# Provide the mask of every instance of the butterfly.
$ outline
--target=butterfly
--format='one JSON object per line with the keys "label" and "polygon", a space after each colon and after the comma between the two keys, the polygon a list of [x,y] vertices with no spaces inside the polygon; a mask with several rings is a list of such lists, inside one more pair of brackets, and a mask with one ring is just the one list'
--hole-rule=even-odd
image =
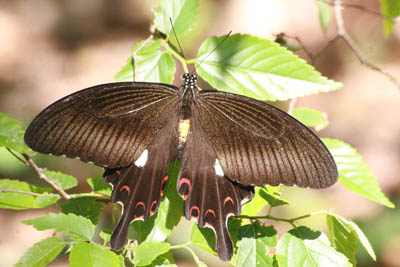
{"label": "butterfly", "polygon": [[177,191],[184,201],[184,214],[187,219],[196,221],[200,228],[208,227],[214,230],[216,237],[216,248],[219,258],[224,261],[231,260],[234,251],[227,225],[229,216],[240,216],[242,204],[253,197],[255,186],[283,184],[314,188],[327,188],[336,182],[338,174],[334,159],[320,139],[308,128],[286,113],[261,101],[235,94],[213,90],[197,90],[197,75],[186,72],[182,77],[183,84],[179,88],[173,85],[157,83],[137,82],[112,83],[99,85],[76,92],[57,101],[42,111],[30,124],[25,134],[25,143],[34,150],[43,153],[77,158],[105,168],[103,180],[113,185],[111,200],[122,204],[124,208],[118,224],[113,232],[110,243],[113,250],[119,251],[126,245],[130,222],[137,220],[146,220],[156,212],[160,204],[165,186],[168,181],[168,165],[178,157],[181,163],[177,183]]}

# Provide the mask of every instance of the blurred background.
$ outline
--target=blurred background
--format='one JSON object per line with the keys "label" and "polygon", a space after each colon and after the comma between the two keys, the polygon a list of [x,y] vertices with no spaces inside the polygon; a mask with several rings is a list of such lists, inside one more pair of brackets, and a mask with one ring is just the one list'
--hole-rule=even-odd
{"label": "blurred background", "polygon": [[[139,40],[147,38],[153,17],[152,11],[159,1],[119,0],[57,0],[26,1],[22,0],[0,0],[0,111],[27,123],[44,108],[59,98],[76,91],[96,84],[112,82],[113,77],[128,59],[131,47]],[[323,53],[314,66],[327,77],[344,83],[344,88],[335,92],[300,98],[295,105],[309,107],[328,113],[330,126],[318,134],[323,137],[338,138],[354,146],[361,154],[377,178],[385,194],[396,204],[400,205],[400,90],[384,76],[362,65],[344,41],[338,41]],[[311,52],[318,52],[337,31],[334,21],[329,27],[325,36],[320,29],[317,6],[313,0],[292,1],[288,0],[251,0],[245,1],[201,0],[196,26],[180,40],[187,58],[194,58],[200,42],[213,35],[224,35],[231,30],[235,33],[248,33],[271,39],[278,33],[299,37]],[[321,191],[287,188],[283,190],[283,198],[291,200],[292,205],[276,209],[274,215],[293,217],[321,209],[330,209],[346,218],[355,220],[365,232],[377,253],[378,261],[374,263],[361,248],[358,255],[358,266],[400,266],[400,208],[388,209],[345,190],[340,183],[331,188]],[[396,25],[392,36],[385,39],[381,18],[357,9],[346,8],[344,12],[344,22],[349,33],[369,60],[400,79],[400,24]],[[34,243],[45,237],[53,235],[52,231],[37,231],[33,227],[22,224],[21,220],[32,218],[55,210],[43,209],[31,211],[14,211],[0,210],[0,266],[11,266]],[[41,155],[36,161],[40,166],[74,175],[80,179],[79,191],[90,191],[84,178],[102,175],[102,169],[74,160]],[[0,178],[13,178],[39,183],[33,172],[14,158],[5,149],[0,149]],[[189,239],[191,223],[183,220],[170,239],[171,243],[183,243]],[[194,266],[193,260],[183,251],[174,250],[178,266]],[[379,1],[375,0],[345,1],[362,6],[379,12]],[[302,222],[315,229],[324,230],[324,217],[318,217]],[[203,260],[210,266],[220,266],[210,254],[203,253]],[[55,261],[49,266],[68,266],[66,258]],[[288,229],[287,225],[275,224],[279,234]],[[107,222],[111,216],[105,212],[102,219]],[[299,55],[308,60],[305,54],[300,51]],[[175,83],[179,84],[180,78],[176,77]]]}

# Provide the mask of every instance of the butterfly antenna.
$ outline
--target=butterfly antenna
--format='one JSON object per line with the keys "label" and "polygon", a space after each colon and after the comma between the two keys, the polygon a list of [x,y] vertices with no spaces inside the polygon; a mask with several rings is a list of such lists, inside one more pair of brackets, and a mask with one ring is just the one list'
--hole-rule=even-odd
{"label": "butterfly antenna", "polygon": [[181,53],[183,58],[185,59],[185,54],[184,56],[183,50],[179,41],[177,37],[177,35],[175,31],[175,29],[173,25],[172,19],[170,16],[170,21],[173,32],[179,48],[180,52]]}
{"label": "butterfly antenna", "polygon": [[[229,33],[225,36],[221,42],[219,42],[215,48],[204,58],[197,64],[195,65],[195,69],[205,61],[217,48],[219,48],[230,35],[232,32],[233,31],[229,31]],[[193,74],[195,70],[193,70],[192,72]]]}

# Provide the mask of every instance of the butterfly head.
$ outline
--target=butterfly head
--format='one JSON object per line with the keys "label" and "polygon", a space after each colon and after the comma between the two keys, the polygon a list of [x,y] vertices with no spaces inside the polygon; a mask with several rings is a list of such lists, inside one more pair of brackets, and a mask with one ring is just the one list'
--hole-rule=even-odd
{"label": "butterfly head", "polygon": [[193,90],[196,86],[197,80],[197,75],[193,73],[184,73],[182,77],[183,86],[187,88],[189,88]]}

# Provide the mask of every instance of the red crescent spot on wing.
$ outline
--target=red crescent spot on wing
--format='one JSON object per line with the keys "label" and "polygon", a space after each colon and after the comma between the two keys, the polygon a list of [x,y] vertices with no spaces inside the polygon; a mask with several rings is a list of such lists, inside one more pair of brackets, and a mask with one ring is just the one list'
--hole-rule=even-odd
{"label": "red crescent spot on wing", "polygon": [[153,210],[153,206],[154,208],[157,203],[157,201],[155,200],[151,203],[150,208],[150,213],[149,211],[150,215],[150,216],[154,214],[155,212],[155,210]]}
{"label": "red crescent spot on wing", "polygon": [[163,195],[163,191],[166,181],[167,183],[168,177],[169,176],[166,176],[162,179],[161,184],[161,188],[160,193],[161,197]]}
{"label": "red crescent spot on wing", "polygon": [[137,202],[137,203],[135,207],[135,209],[139,207],[140,206],[142,206],[145,212],[146,210],[146,208],[144,202],[141,201]]}
{"label": "red crescent spot on wing", "polygon": [[187,184],[188,188],[188,192],[183,196],[183,198],[185,201],[188,197],[190,193],[191,189],[191,181],[187,178],[181,178],[179,182],[178,188],[179,188],[183,185],[181,184]]}
{"label": "red crescent spot on wing", "polygon": [[120,170],[116,170],[115,172],[119,177],[121,173]]}
{"label": "red crescent spot on wing", "polygon": [[225,198],[224,203],[224,207],[226,204],[226,203],[230,201],[234,207],[235,203],[234,200],[229,196]]}
{"label": "red crescent spot on wing", "polygon": [[[192,206],[190,209],[189,214],[190,212],[190,219],[194,218],[197,222],[198,221],[200,213],[200,211],[199,207],[195,206]],[[196,216],[192,216],[192,213],[193,209],[197,210],[197,214],[199,215]]]}
{"label": "red crescent spot on wing", "polygon": [[205,217],[206,217],[208,213],[212,214],[215,219],[216,217],[215,211],[211,209],[207,209],[205,213]]}
{"label": "red crescent spot on wing", "polygon": [[128,193],[129,196],[130,192],[130,188],[126,185],[125,185],[121,187],[119,191],[122,192],[120,191],[126,190]]}

